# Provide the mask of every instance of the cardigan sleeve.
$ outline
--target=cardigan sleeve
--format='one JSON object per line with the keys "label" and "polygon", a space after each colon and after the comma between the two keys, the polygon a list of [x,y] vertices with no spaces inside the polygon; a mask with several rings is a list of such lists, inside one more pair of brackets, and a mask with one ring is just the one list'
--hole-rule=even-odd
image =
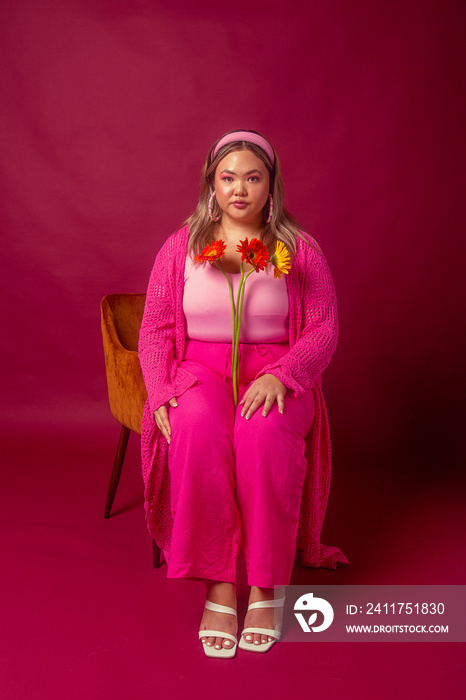
{"label": "cardigan sleeve", "polygon": [[296,325],[291,330],[294,341],[289,350],[280,360],[264,367],[256,378],[266,373],[270,373],[277,377],[297,397],[313,386],[329,363],[335,351],[338,339],[338,322],[336,293],[330,269],[322,252],[304,243],[303,255],[299,260],[297,255],[295,260],[298,283],[292,286],[290,292],[290,325]]}
{"label": "cardigan sleeve", "polygon": [[176,234],[168,239],[158,253],[150,276],[138,343],[139,358],[148,396],[148,401],[152,413],[171,398],[179,396],[188,388],[199,382],[192,374],[178,367],[180,360],[176,358],[177,304],[177,284],[176,265],[179,254]]}

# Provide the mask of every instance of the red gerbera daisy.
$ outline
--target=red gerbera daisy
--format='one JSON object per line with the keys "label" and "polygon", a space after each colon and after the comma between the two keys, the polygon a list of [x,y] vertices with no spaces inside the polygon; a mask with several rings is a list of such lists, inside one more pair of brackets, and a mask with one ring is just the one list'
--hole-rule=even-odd
{"label": "red gerbera daisy", "polygon": [[256,272],[265,268],[270,259],[269,254],[264,244],[258,239],[254,238],[249,242],[247,237],[244,241],[240,241],[240,245],[237,246],[237,251],[241,253],[242,255],[241,261],[247,261],[253,266]]}
{"label": "red gerbera daisy", "polygon": [[226,244],[221,240],[212,240],[210,244],[206,245],[201,254],[194,257],[194,262],[196,263],[204,261],[208,261],[211,265],[217,260],[221,258],[225,254],[226,248]]}

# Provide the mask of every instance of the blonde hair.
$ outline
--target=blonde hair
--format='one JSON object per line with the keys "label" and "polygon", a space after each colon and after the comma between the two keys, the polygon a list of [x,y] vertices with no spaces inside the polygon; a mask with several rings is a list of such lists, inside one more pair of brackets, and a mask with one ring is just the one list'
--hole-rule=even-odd
{"label": "blonde hair", "polygon": [[[222,139],[218,139],[209,150],[202,172],[199,202],[195,211],[184,223],[189,229],[188,251],[199,255],[204,247],[213,239],[216,222],[212,221],[209,214],[209,200],[214,188],[215,171],[220,161],[228,154],[234,151],[245,150],[251,150],[265,165],[269,174],[269,191],[273,198],[273,210],[271,222],[267,224],[267,218],[269,214],[269,204],[268,200],[263,210],[264,228],[261,237],[270,254],[274,252],[277,240],[282,241],[293,257],[296,251],[296,238],[301,238],[309,243],[309,238],[302,235],[298,222],[284,207],[284,187],[277,155],[273,148],[275,161],[273,165],[268,155],[260,146],[248,141],[233,141],[222,146],[212,159],[212,155],[217,144]],[[214,198],[213,214],[218,216],[222,212]]]}

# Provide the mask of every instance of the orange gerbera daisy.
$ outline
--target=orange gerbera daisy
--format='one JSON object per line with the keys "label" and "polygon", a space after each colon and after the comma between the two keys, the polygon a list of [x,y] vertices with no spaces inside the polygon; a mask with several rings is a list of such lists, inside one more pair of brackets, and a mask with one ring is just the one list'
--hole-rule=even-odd
{"label": "orange gerbera daisy", "polygon": [[252,265],[257,273],[265,268],[270,259],[268,252],[264,244],[258,239],[254,238],[249,242],[247,237],[244,241],[240,241],[240,245],[237,246],[237,251],[242,254],[241,262],[246,261]]}
{"label": "orange gerbera daisy", "polygon": [[282,241],[277,241],[275,252],[271,257],[271,261],[274,266],[274,278],[282,279],[282,274],[288,274],[291,266],[290,257],[289,253]]}
{"label": "orange gerbera daisy", "polygon": [[226,248],[226,244],[221,240],[212,240],[210,244],[206,245],[201,254],[194,257],[194,262],[196,263],[200,262],[207,261],[212,264],[217,260],[221,258],[225,254]]}

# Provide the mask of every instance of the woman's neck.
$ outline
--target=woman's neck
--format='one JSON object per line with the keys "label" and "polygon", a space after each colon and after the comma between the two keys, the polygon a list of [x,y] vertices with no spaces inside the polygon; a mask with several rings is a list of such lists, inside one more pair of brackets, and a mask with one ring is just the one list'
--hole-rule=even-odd
{"label": "woman's neck", "polygon": [[262,231],[263,230],[260,226],[243,222],[227,221],[221,221],[216,228],[215,235],[216,239],[223,239],[228,244],[227,242],[238,243],[248,237],[249,239],[256,238],[261,239]]}

